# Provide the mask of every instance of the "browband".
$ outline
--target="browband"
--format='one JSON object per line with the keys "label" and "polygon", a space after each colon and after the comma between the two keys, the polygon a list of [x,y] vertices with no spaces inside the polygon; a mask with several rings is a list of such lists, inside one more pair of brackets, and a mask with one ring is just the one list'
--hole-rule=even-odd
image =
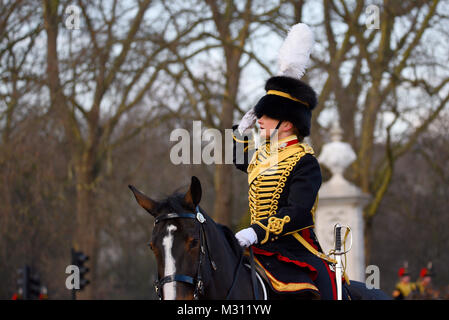
{"label": "browband", "polygon": [[196,215],[192,213],[169,213],[158,216],[155,219],[154,225],[164,220],[172,219],[177,218],[185,218],[196,219]]}

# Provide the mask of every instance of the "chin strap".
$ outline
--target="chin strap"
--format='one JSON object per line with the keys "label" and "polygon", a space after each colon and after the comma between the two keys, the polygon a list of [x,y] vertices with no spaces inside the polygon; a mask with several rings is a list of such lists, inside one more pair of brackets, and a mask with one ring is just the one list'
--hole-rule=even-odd
{"label": "chin strap", "polygon": [[274,131],[270,136],[270,141],[272,140],[273,136],[277,133],[280,126],[282,122],[282,120],[279,120],[279,121]]}

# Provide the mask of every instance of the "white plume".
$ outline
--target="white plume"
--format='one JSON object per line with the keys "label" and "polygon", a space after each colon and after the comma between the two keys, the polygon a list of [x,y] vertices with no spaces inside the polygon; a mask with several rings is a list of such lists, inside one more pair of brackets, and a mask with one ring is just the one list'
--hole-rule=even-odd
{"label": "white plume", "polygon": [[314,37],[312,32],[306,24],[302,23],[295,24],[297,25],[292,26],[279,51],[278,64],[279,62],[279,75],[287,76],[299,79],[303,76],[308,65],[311,53],[314,43]]}

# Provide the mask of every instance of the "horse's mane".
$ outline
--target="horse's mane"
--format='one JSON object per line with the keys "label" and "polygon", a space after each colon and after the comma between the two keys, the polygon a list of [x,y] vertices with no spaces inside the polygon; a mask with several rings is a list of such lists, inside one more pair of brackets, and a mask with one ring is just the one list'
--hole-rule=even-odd
{"label": "horse's mane", "polygon": [[220,228],[225,238],[230,246],[232,250],[236,255],[238,258],[242,253],[242,248],[235,237],[234,233],[226,226],[217,223],[216,225]]}

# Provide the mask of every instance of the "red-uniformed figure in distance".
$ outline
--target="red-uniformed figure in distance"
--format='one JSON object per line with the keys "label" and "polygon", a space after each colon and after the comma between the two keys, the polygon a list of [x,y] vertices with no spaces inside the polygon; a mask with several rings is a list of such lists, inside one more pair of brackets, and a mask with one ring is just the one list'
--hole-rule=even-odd
{"label": "red-uniformed figure in distance", "polygon": [[411,278],[408,269],[408,263],[406,262],[403,267],[400,268],[398,274],[399,278],[399,282],[396,285],[392,295],[395,300],[403,300],[408,298],[416,289],[416,284],[411,282]]}

